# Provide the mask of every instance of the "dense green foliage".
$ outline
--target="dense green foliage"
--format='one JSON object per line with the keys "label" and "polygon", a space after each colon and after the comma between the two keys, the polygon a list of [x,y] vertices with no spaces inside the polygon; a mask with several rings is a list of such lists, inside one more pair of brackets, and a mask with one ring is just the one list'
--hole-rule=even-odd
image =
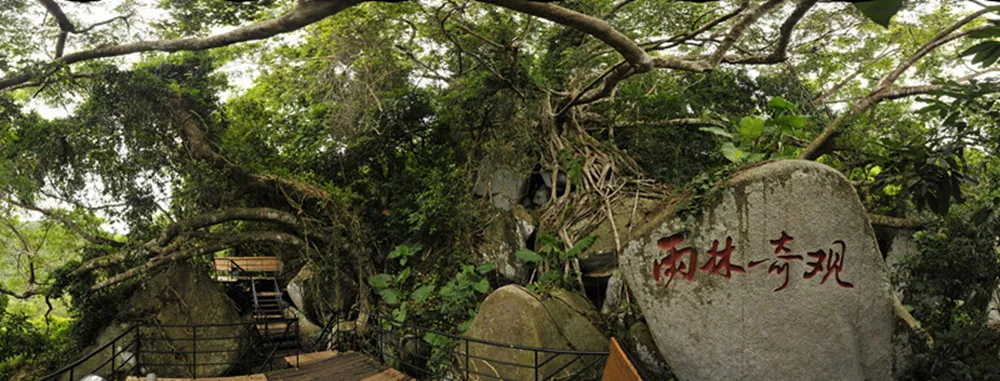
{"label": "dense green foliage", "polygon": [[[238,242],[213,251],[236,255],[279,254],[290,268],[311,267],[322,295],[350,295],[350,301],[324,301],[312,318],[319,321],[366,306],[397,320],[455,333],[465,331],[487,293],[504,283],[521,282],[538,290],[586,288],[578,262],[589,248],[631,233],[632,223],[596,237],[593,228],[638,198],[694,215],[714,200],[726,178],[745,164],[799,157],[832,126],[834,139],[821,145],[818,159],[852,180],[868,213],[909,221],[919,249],[896,268],[903,302],[937,342],[933,349],[911,334],[912,360],[901,374],[910,379],[979,379],[999,376],[995,359],[1000,341],[988,313],[1000,276],[996,242],[1000,232],[1000,109],[997,78],[976,70],[994,65],[1000,55],[998,24],[983,17],[959,21],[980,8],[961,2],[880,0],[854,5],[823,2],[809,9],[786,37],[781,34],[794,6],[780,5],[759,15],[710,70],[653,69],[643,73],[593,31],[474,1],[363,3],[267,40],[196,51],[149,52],[122,58],[45,62],[60,28],[51,18],[34,30],[31,1],[0,1],[0,75],[31,74],[0,92],[0,246],[0,379],[53,367],[58,354],[90,344],[107,322],[130,318],[122,303],[135,285],[134,278],[110,282],[147,262],[239,237]],[[708,57],[726,42],[744,8],[764,3],[570,0],[546,4],[600,18],[656,60]],[[69,33],[68,52],[130,41],[208,36],[285,13],[299,1],[127,1],[103,12],[162,12],[145,26],[133,20],[86,20],[83,4],[65,8],[80,30]],[[501,168],[518,176],[512,201],[532,219],[536,232],[509,249],[526,279],[502,279],[495,264],[483,260],[483,247],[498,243],[486,233],[515,213],[494,206],[489,181]],[[181,231],[170,245],[157,245],[163,231],[208,214],[250,210],[287,213],[295,223],[260,216],[230,219]],[[611,325],[642,319],[634,304],[624,304],[606,318]],[[922,51],[935,36],[957,22],[963,34]],[[443,357],[451,344],[439,335],[422,337]],[[261,232],[286,234],[302,242],[245,238]],[[784,58],[769,60],[779,41],[789,43]],[[888,88],[878,88],[899,66],[904,69]],[[607,82],[615,88],[592,98]]]}

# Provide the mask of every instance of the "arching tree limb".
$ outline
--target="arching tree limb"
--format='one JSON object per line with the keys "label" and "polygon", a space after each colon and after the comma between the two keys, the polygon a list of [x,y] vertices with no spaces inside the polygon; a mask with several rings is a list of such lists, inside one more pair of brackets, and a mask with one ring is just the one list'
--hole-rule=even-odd
{"label": "arching tree limb", "polygon": [[88,233],[78,225],[58,212],[51,210],[39,207],[29,203],[19,202],[8,198],[3,201],[21,208],[37,212],[47,217],[55,220],[61,223],[75,232],[81,237],[91,243],[99,245],[108,245],[114,247],[123,247],[125,243],[104,237]]}
{"label": "arching tree limb", "polygon": [[828,124],[824,129],[799,155],[799,159],[814,160],[828,152],[830,143],[841,133],[841,127],[845,119],[854,115],[860,114],[879,102],[889,98],[892,93],[894,84],[904,72],[929,53],[946,43],[965,36],[972,32],[989,28],[989,26],[982,26],[958,32],[955,31],[992,10],[992,8],[986,8],[970,15],[958,21],[942,31],[909,56],[883,77],[878,86],[869,93],[869,95],[859,100],[853,105],[848,113],[843,114]]}
{"label": "arching tree limb", "polygon": [[112,286],[145,273],[151,270],[166,264],[190,259],[198,256],[210,254],[246,243],[259,242],[269,242],[294,246],[304,250],[306,246],[305,242],[293,235],[279,232],[253,232],[247,233],[221,235],[213,242],[204,245],[163,256],[158,256],[149,260],[143,265],[131,269],[107,279],[92,286],[90,290],[95,291]]}
{"label": "arching tree limb", "polygon": [[[166,52],[204,50],[244,42],[268,38],[276,35],[294,31],[360,3],[365,0],[306,0],[298,2],[292,10],[276,18],[237,28],[230,31],[206,37],[163,40],[152,40],[102,46],[61,56],[49,62],[50,65],[71,65],[79,62],[102,58],[122,56],[135,53],[155,51]],[[29,81],[45,71],[37,69],[12,75],[0,80],[0,90],[5,90],[11,87]],[[39,0],[45,2],[54,4],[53,0]]]}
{"label": "arching tree limb", "polygon": [[923,227],[923,224],[919,218],[911,217],[897,217],[873,214],[868,215],[871,225],[893,228],[908,229],[919,229]]}
{"label": "arching tree limb", "polygon": [[632,67],[638,72],[644,72],[653,68],[652,58],[632,40],[615,29],[604,20],[574,11],[554,4],[520,0],[480,0],[480,1],[497,5],[517,11],[546,19],[556,23],[577,29],[603,41],[619,52]]}

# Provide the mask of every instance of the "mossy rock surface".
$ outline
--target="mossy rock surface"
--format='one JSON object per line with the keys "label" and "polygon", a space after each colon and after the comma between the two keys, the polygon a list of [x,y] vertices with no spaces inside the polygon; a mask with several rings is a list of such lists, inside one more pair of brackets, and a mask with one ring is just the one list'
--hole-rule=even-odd
{"label": "mossy rock surface", "polygon": [[[555,291],[558,296],[539,296],[520,286],[510,285],[496,290],[488,296],[466,334],[472,338],[527,347],[585,351],[607,351],[609,340],[595,326],[590,319],[598,315],[583,297],[563,291]],[[513,380],[535,380],[535,351],[514,349],[478,343],[470,343],[469,352],[474,359],[469,362],[473,371]],[[553,357],[547,353],[539,353],[538,359],[540,376],[569,379],[579,372],[587,372],[581,361],[566,366],[574,360],[575,356],[563,355]],[[465,350],[462,342],[458,348],[460,362]],[[599,361],[589,369],[600,370],[603,364]],[[598,357],[585,357],[586,362],[596,361]],[[471,379],[491,379],[490,377],[480,376]]]}
{"label": "mossy rock surface", "polygon": [[[192,377],[192,363],[200,364],[195,369],[198,377],[214,377],[223,375],[235,364],[247,348],[249,340],[249,327],[223,289],[202,270],[188,263],[178,263],[146,278],[140,288],[130,300],[134,314],[143,317],[148,327],[142,330],[142,362],[161,364],[146,367],[143,373],[154,373],[162,377]],[[200,327],[196,330],[183,325],[217,325],[210,327]],[[194,337],[198,338],[196,348],[192,344]],[[161,351],[169,353],[152,353],[152,351]],[[191,355],[195,348],[198,355]]]}

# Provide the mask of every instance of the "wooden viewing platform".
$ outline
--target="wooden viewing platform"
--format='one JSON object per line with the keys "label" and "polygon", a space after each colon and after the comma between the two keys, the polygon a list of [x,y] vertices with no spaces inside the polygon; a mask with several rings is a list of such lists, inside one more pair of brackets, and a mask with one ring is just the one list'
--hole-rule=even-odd
{"label": "wooden viewing platform", "polygon": [[213,261],[215,270],[221,272],[231,272],[239,268],[248,272],[274,273],[278,273],[282,271],[282,264],[278,257],[272,256],[266,257],[216,257]]}
{"label": "wooden viewing platform", "polygon": [[[335,351],[301,354],[298,359],[299,367],[278,370],[264,374],[256,374],[227,377],[207,378],[196,378],[201,381],[313,381],[326,380],[349,381],[408,381],[413,379],[394,369],[385,367],[367,355],[355,352],[339,353]],[[189,381],[194,379],[186,378],[157,378],[157,381]],[[130,376],[125,381],[146,381],[145,377]],[[289,356],[283,360],[288,364],[295,364],[296,360],[295,356]]]}

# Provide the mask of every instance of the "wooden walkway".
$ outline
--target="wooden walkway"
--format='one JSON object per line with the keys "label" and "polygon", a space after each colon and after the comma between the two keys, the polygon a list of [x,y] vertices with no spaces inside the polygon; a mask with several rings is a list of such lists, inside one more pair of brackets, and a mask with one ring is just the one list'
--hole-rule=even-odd
{"label": "wooden walkway", "polygon": [[[368,356],[357,352],[339,353],[335,351],[302,354],[298,357],[299,367],[279,370],[270,373],[218,378],[198,378],[199,381],[318,381],[322,380],[351,381],[409,381],[413,379],[394,369],[387,368]],[[191,381],[191,379],[171,378],[157,378],[157,381]],[[145,381],[145,377],[128,377],[125,381]],[[289,364],[295,364],[295,356],[290,356],[284,359]]]}

